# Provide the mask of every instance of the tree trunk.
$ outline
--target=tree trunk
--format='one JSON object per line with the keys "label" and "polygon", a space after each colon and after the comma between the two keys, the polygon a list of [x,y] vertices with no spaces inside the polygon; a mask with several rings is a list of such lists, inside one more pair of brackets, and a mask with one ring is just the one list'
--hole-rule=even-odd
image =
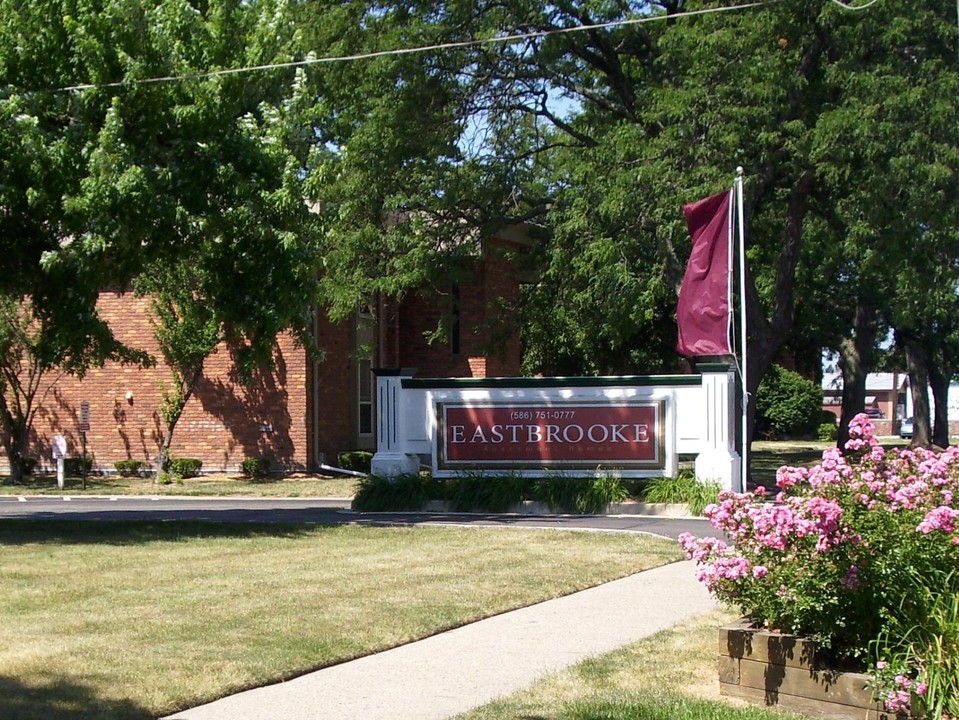
{"label": "tree trunk", "polygon": [[852,336],[844,339],[840,347],[840,363],[843,380],[841,413],[837,444],[840,449],[844,448],[849,438],[849,424],[852,418],[864,410],[866,391],[866,379],[872,363],[876,338],[875,325],[875,308],[861,303],[857,305]]}
{"label": "tree trunk", "polygon": [[906,333],[896,334],[905,351],[907,369],[909,374],[911,394],[913,402],[914,432],[910,447],[929,447],[931,443],[931,437],[929,415],[928,386],[929,382],[928,371],[928,361],[925,352],[916,340]]}
{"label": "tree trunk", "polygon": [[199,367],[195,367],[184,371],[174,371],[175,396],[164,397],[163,417],[166,423],[165,433],[158,453],[156,475],[167,472],[171,461],[170,450],[173,435],[177,424],[187,403],[193,394],[196,385],[202,373],[202,362]]}
{"label": "tree trunk", "polygon": [[6,483],[17,485],[22,483],[24,475],[24,468],[23,461],[25,453],[26,437],[26,430],[10,410],[5,398],[0,398],[0,426],[2,426],[4,451],[8,459],[9,467],[9,475]]}
{"label": "tree trunk", "polygon": [[932,444],[944,448],[949,447],[948,395],[951,374],[951,369],[942,366],[934,361],[929,363],[928,370],[929,383],[932,390],[935,407],[932,437]]}
{"label": "tree trunk", "polygon": [[745,379],[748,398],[745,445],[746,450],[747,478],[751,477],[751,462],[752,454],[749,449],[754,438],[755,418],[755,399],[761,381],[789,336],[793,326],[795,277],[799,258],[804,220],[808,210],[808,200],[816,185],[816,178],[813,170],[807,170],[797,180],[791,191],[786,225],[783,232],[780,254],[777,267],[772,316],[767,320],[754,278],[746,269],[746,303],[748,330],[748,375]]}

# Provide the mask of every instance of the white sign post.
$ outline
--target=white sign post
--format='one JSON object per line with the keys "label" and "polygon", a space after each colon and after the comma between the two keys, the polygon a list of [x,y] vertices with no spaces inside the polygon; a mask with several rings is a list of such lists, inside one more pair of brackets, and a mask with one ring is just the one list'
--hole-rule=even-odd
{"label": "white sign post", "polygon": [[65,436],[61,435],[55,435],[52,440],[53,448],[53,456],[57,464],[57,484],[59,489],[64,489],[65,461],[67,450],[67,440]]}

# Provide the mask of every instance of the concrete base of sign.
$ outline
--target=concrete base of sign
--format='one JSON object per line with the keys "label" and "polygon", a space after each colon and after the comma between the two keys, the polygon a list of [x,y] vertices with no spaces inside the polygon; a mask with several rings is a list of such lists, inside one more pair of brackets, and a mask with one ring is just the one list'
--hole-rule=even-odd
{"label": "concrete base of sign", "polygon": [[[696,517],[690,512],[688,504],[678,503],[662,503],[625,502],[610,504],[598,514],[609,515],[626,515],[649,516],[665,518],[683,518]],[[571,514],[566,512],[552,510],[546,503],[539,501],[524,501],[512,506],[505,512],[509,514],[532,516],[556,514]],[[450,502],[439,500],[431,500],[423,508],[423,512],[446,513],[454,512]]]}
{"label": "concrete base of sign", "polygon": [[371,463],[371,474],[378,477],[395,478],[404,475],[418,473],[420,468],[419,456],[415,454],[385,453],[376,453],[373,457]]}
{"label": "concrete base of sign", "polygon": [[715,451],[706,451],[699,454],[695,461],[695,476],[699,481],[704,483],[713,482],[718,483],[723,490],[731,490],[735,492],[742,492],[741,459],[737,452]]}

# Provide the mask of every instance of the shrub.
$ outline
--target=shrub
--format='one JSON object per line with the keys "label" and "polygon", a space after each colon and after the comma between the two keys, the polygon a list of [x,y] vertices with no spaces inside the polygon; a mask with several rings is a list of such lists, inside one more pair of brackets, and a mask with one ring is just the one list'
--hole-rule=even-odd
{"label": "shrub", "polygon": [[241,462],[241,471],[244,476],[254,478],[262,478],[269,474],[270,461],[265,458],[247,458]]}
{"label": "shrub", "polygon": [[410,473],[391,479],[373,476],[359,480],[357,491],[352,502],[352,509],[361,512],[409,511],[422,509],[426,502],[442,495],[441,488],[428,476]]}
{"label": "shrub", "polygon": [[641,496],[646,502],[655,503],[681,503],[689,505],[690,514],[700,516],[708,505],[717,502],[721,488],[719,484],[714,482],[703,482],[697,479],[693,473],[688,471],[683,471],[675,477],[661,477],[652,479],[644,488]]}
{"label": "shrub", "polygon": [[202,460],[194,458],[176,458],[170,460],[168,471],[173,474],[179,476],[181,479],[197,477],[202,466]]}
{"label": "shrub", "polygon": [[458,477],[446,481],[445,488],[446,497],[450,502],[453,510],[459,512],[475,511],[486,512],[504,512],[524,499],[528,484],[525,479],[514,474],[494,476],[470,473],[464,473]]}
{"label": "shrub", "polygon": [[38,459],[31,457],[21,457],[19,461],[20,463],[21,471],[24,476],[29,476],[33,475],[38,464]]}
{"label": "shrub", "polygon": [[345,469],[369,474],[371,470],[371,464],[373,453],[366,451],[353,451],[349,452],[340,453],[337,458],[339,467]]}
{"label": "shrub", "polygon": [[65,474],[72,477],[85,476],[90,474],[93,464],[93,456],[65,458]]}
{"label": "shrub", "polygon": [[[701,566],[697,574],[716,597],[738,607],[743,614],[767,627],[813,637],[840,659],[853,660],[873,667],[878,695],[892,712],[928,702],[930,688],[938,688],[937,703],[955,708],[959,674],[950,674],[959,664],[959,643],[954,642],[959,619],[942,600],[959,594],[959,589],[959,484],[959,448],[953,446],[940,454],[920,449],[883,450],[875,437],[875,428],[864,413],[852,420],[845,456],[835,447],[823,453],[822,463],[812,468],[781,467],[777,474],[778,495],[770,503],[762,490],[745,494],[721,493],[720,502],[705,509],[707,518],[727,539],[681,537],[682,548]],[[898,670],[891,682],[886,670],[893,666]]]}
{"label": "shrub", "polygon": [[140,460],[129,459],[117,461],[114,464],[117,473],[123,477],[138,477],[146,467],[146,463]]}
{"label": "shrub", "polygon": [[811,437],[820,423],[820,414],[822,410],[822,391],[816,384],[791,371],[785,369],[777,365],[773,365],[762,380],[756,396],[756,431],[760,436],[773,438],[787,436],[800,436]]}
{"label": "shrub", "polygon": [[545,478],[534,485],[533,498],[546,503],[552,511],[591,514],[601,512],[611,503],[621,502],[629,497],[629,492],[620,478],[609,475],[602,475],[592,478],[578,478],[557,476]]}
{"label": "shrub", "polygon": [[818,440],[826,442],[835,442],[838,437],[838,428],[836,422],[830,422],[826,423],[822,423],[819,427],[817,435]]}
{"label": "shrub", "polygon": [[170,472],[160,472],[157,477],[157,482],[163,485],[182,484],[182,477],[176,473]]}

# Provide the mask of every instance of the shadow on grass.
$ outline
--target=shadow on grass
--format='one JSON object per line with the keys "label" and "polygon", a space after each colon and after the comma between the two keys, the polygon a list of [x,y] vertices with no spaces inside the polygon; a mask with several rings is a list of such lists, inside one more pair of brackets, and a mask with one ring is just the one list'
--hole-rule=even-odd
{"label": "shadow on grass", "polygon": [[[134,545],[159,542],[175,543],[187,539],[213,539],[226,538],[243,539],[260,537],[275,538],[296,538],[321,531],[330,527],[317,525],[306,526],[275,523],[234,523],[210,521],[129,521],[95,522],[84,520],[33,520],[11,519],[0,521],[0,546],[11,546],[46,543],[65,544],[89,544]],[[0,712],[0,718],[6,717]]]}
{"label": "shadow on grass", "polygon": [[147,720],[155,716],[142,707],[130,701],[113,699],[107,700],[96,697],[93,689],[61,678],[50,677],[40,680],[32,679],[29,685],[16,678],[0,676],[0,715],[5,720],[88,720],[92,718],[99,720]]}

